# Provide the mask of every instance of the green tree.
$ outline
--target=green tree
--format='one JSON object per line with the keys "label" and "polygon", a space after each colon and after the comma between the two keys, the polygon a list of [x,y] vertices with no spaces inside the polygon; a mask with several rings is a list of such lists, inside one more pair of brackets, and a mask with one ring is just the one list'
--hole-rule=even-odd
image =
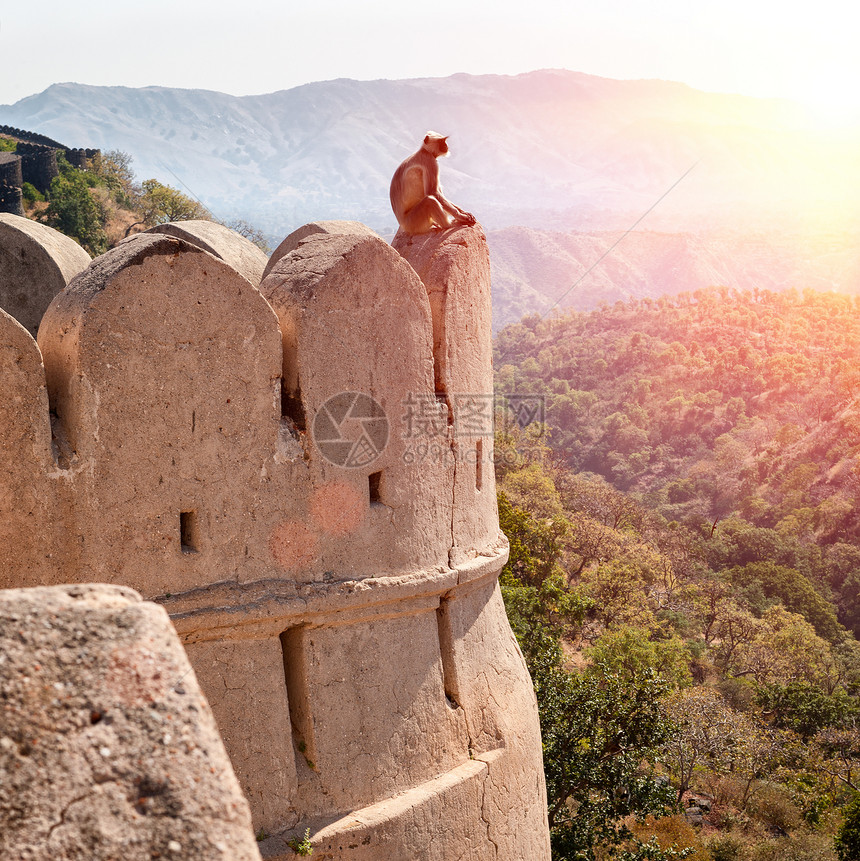
{"label": "green tree", "polygon": [[580,594],[567,589],[563,573],[558,564],[561,550],[552,524],[534,518],[523,509],[512,506],[503,493],[498,493],[500,524],[510,542],[510,557],[500,575],[501,589],[510,623],[528,663],[543,655],[549,655],[555,663],[561,661],[561,639],[564,634],[580,624],[586,611],[591,607],[590,601]]}
{"label": "green tree", "polygon": [[82,171],[69,167],[52,180],[50,188],[50,201],[46,209],[41,213],[40,220],[77,241],[93,256],[99,255],[107,250],[108,242],[105,230],[106,214],[103,208],[90,192],[90,188]]}
{"label": "green tree", "polygon": [[785,684],[773,683],[760,687],[757,696],[758,703],[771,717],[774,726],[794,730],[806,740],[825,727],[844,725],[849,717],[857,715],[857,704],[841,689],[830,695],[823,692],[819,687],[802,680],[796,680]]}
{"label": "green tree", "polygon": [[860,861],[860,795],[855,795],[843,809],[843,820],[835,840],[835,848],[840,861]]}
{"label": "green tree", "polygon": [[648,630],[643,628],[621,626],[601,634],[594,646],[584,652],[594,667],[604,674],[613,674],[630,681],[651,674],[665,681],[672,687],[685,687],[692,683],[690,668],[691,656],[688,646],[675,634],[666,635],[659,629]]}
{"label": "green tree", "polygon": [[505,493],[498,493],[498,501],[500,526],[510,543],[510,555],[504,573],[518,581],[523,585],[538,586],[551,575],[563,573],[559,564],[562,552],[561,540],[566,528],[561,518],[550,520],[535,518],[525,509],[512,505]]}
{"label": "green tree", "polygon": [[545,654],[532,663],[531,668],[539,705],[550,825],[554,859],[595,859],[599,850],[604,858],[616,854],[633,835],[625,821],[629,816],[665,815],[673,809],[672,789],[656,779],[654,764],[659,751],[672,735],[673,728],[660,703],[669,688],[665,682],[648,674],[627,680],[597,671],[580,674],[568,672]]}
{"label": "green tree", "polygon": [[176,221],[196,219],[211,220],[212,216],[202,204],[174,188],[162,184],[153,178],[143,182],[134,203],[141,216],[141,220],[129,226],[126,232],[127,236],[132,228],[141,224],[149,226]]}
{"label": "green tree", "polygon": [[725,572],[727,579],[735,586],[737,593],[749,602],[753,610],[762,613],[770,601],[779,600],[788,610],[801,615],[814,626],[818,634],[832,642],[840,640],[846,632],[838,622],[833,606],[814,589],[807,578],[795,569],[765,561],[732,568]]}

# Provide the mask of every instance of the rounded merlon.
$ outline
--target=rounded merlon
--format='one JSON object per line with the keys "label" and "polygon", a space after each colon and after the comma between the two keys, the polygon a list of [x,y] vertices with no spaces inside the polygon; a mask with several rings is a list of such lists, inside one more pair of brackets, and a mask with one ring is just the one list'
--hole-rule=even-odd
{"label": "rounded merlon", "polygon": [[0,306],[20,322],[34,337],[44,313],[52,300],[74,277],[88,266],[91,260],[86,251],[72,239],[47,226],[23,217],[7,213],[0,213]]}
{"label": "rounded merlon", "polygon": [[163,234],[183,239],[223,260],[257,288],[263,277],[267,262],[267,255],[251,241],[227,226],[212,221],[196,219],[162,224],[148,229],[146,234]]}

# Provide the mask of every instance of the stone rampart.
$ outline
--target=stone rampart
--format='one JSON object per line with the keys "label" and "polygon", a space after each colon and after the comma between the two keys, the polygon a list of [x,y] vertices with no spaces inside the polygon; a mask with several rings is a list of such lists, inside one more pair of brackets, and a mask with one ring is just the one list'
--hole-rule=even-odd
{"label": "stone rampart", "polygon": [[23,216],[23,197],[21,188],[17,186],[0,184],[0,213],[6,213],[18,216]]}
{"label": "stone rampart", "polygon": [[19,143],[15,152],[21,157],[22,177],[24,182],[29,182],[39,191],[44,194],[49,191],[52,179],[60,174],[57,162],[57,150],[50,146],[34,143]]}
{"label": "stone rampart", "polygon": [[16,319],[35,336],[44,313],[51,301],[74,277],[88,266],[92,259],[74,240],[47,226],[16,214],[0,213],[0,307]]}
{"label": "stone rampart", "polygon": [[81,169],[87,169],[90,161],[99,153],[99,149],[85,148],[76,148],[72,149],[65,149],[66,158],[72,166]]}
{"label": "stone rampart", "polygon": [[21,187],[23,182],[20,156],[14,153],[0,152],[0,213],[9,213],[21,216],[23,212]]}
{"label": "stone rampart", "polygon": [[[71,165],[77,168],[86,169],[91,161],[101,150],[89,148],[70,148],[44,135],[0,124],[0,135],[6,136],[18,141],[15,156],[19,164],[17,176],[4,178],[3,163],[0,161],[0,187],[4,184],[20,187],[27,181],[43,194],[49,192],[51,180],[59,174],[57,153],[62,152]],[[3,199],[0,197],[0,212],[7,211],[22,214],[17,210],[3,208]],[[0,159],[5,154],[0,152]]]}
{"label": "stone rampart", "polygon": [[15,153],[4,152],[0,152],[0,185],[8,185],[22,187],[23,181],[20,156]]}
{"label": "stone rampart", "polygon": [[488,268],[485,239],[477,225],[426,238],[401,254],[364,227],[304,230],[290,240],[258,288],[225,262],[182,238],[144,233],[97,259],[55,298],[41,322],[38,347],[13,319],[0,318],[10,354],[0,369],[16,408],[0,416],[1,523],[7,532],[0,587],[100,580],[133,587],[168,610],[210,704],[254,818],[254,827],[272,836],[260,844],[265,858],[293,858],[285,840],[310,827],[317,858],[343,860],[549,859],[537,708],[528,676],[505,616],[497,581],[508,547],[498,528],[493,471]]}

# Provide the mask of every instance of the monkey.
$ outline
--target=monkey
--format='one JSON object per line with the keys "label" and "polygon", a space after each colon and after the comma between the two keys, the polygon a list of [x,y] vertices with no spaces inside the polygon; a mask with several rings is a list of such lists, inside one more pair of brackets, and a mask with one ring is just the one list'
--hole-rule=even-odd
{"label": "monkey", "polygon": [[393,210],[401,229],[408,234],[422,234],[447,229],[457,224],[473,225],[477,222],[474,216],[451,203],[443,196],[439,181],[439,166],[436,158],[449,156],[447,137],[431,131],[425,135],[420,149],[402,162],[395,172],[390,187],[390,199]]}

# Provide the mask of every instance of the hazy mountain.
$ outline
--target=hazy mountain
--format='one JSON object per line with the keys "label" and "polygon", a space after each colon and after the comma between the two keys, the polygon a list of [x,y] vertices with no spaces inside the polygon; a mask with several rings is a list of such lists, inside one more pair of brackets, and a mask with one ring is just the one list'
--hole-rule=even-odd
{"label": "hazy mountain", "polygon": [[561,301],[583,309],[604,300],[690,290],[716,283],[737,286],[825,286],[858,291],[855,255],[860,208],[860,136],[824,136],[804,130],[798,108],[790,102],[705,93],[666,81],[618,81],[565,71],[541,71],[512,77],[459,75],[437,79],[320,82],[261,96],[235,97],[210,91],[59,84],[0,110],[0,123],[40,132],[67,144],[127,151],[139,179],[153,177],[193,194],[221,218],[245,218],[276,241],[306,221],[324,218],[359,219],[389,237],[396,227],[388,202],[388,185],[395,166],[416,147],[427,128],[451,134],[453,157],[441,166],[447,195],[476,215],[489,233],[493,254],[496,325],[551,306],[626,229],[638,228]]}
{"label": "hazy mountain", "polygon": [[459,75],[437,79],[320,82],[261,96],[234,97],[209,91],[58,84],[0,110],[0,122],[41,132],[70,145],[125,150],[133,155],[136,173],[190,190],[221,217],[243,216],[276,237],[314,218],[358,218],[385,234],[395,227],[387,199],[390,175],[429,127],[451,134],[453,157],[442,166],[447,193],[463,207],[475,212],[487,229],[518,225],[562,230],[624,228],[651,207],[694,163],[697,167],[648,215],[648,228],[689,229],[743,218],[760,220],[802,211],[805,216],[841,205],[856,208],[859,195],[846,194],[845,177],[857,175],[860,156],[858,142],[817,139],[798,129],[797,109],[788,102],[703,93],[681,84],[659,81],[618,81],[564,71],[541,71],[512,77]]}
{"label": "hazy mountain", "polygon": [[488,233],[492,267],[494,327],[498,329],[530,312],[545,315],[557,309],[593,310],[599,303],[688,292],[712,286],[780,290],[791,288],[860,293],[860,259],[857,230],[814,232],[770,230],[712,230],[695,233],[621,232],[562,233],[514,227]]}

